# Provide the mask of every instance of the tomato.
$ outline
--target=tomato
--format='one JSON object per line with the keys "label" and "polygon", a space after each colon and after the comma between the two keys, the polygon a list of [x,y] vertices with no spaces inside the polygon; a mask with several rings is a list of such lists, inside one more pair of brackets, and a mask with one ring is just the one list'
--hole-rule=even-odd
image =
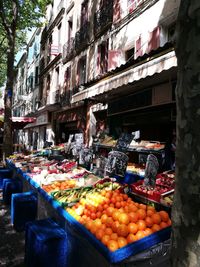
{"label": "tomato", "polygon": [[113,207],[108,207],[106,210],[106,212],[108,216],[112,216],[112,215],[115,210]]}
{"label": "tomato", "polygon": [[116,221],[119,219],[120,213],[118,210],[115,210],[112,215],[113,220]]}
{"label": "tomato", "polygon": [[137,213],[135,212],[131,212],[127,215],[129,216],[129,220],[134,223],[136,223],[138,221],[139,217]]}
{"label": "tomato", "polygon": [[138,228],[138,230],[145,230],[146,228],[146,224],[144,220],[140,220],[137,222]]}
{"label": "tomato", "polygon": [[137,239],[135,235],[131,233],[127,236],[127,242],[130,243],[135,242]]}
{"label": "tomato", "polygon": [[117,234],[120,236],[125,237],[129,234],[128,227],[127,225],[123,224],[119,225],[119,226],[117,230]]}
{"label": "tomato", "polygon": [[105,245],[107,245],[110,240],[110,236],[108,235],[103,235],[103,238],[102,236],[101,242]]}
{"label": "tomato", "polygon": [[106,223],[108,217],[107,214],[103,214],[101,217],[101,221],[102,223]]}
{"label": "tomato", "polygon": [[132,222],[128,224],[128,228],[129,232],[130,233],[134,234],[137,233],[138,229],[138,225],[136,223],[132,223]]}

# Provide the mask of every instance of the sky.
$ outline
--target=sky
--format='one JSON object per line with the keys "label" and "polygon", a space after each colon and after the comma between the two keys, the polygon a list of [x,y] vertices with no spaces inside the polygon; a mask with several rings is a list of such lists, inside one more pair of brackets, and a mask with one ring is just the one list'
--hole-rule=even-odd
{"label": "sky", "polygon": [[[15,64],[16,66],[19,61],[21,57],[25,51],[25,47],[24,49],[20,50],[17,54],[15,58]],[[34,27],[31,31],[27,31],[27,43],[28,43],[32,36],[35,30],[35,29]]]}

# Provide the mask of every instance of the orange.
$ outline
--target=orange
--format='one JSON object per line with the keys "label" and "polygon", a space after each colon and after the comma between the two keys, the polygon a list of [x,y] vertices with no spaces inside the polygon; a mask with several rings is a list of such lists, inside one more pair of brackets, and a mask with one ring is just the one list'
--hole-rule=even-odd
{"label": "orange", "polygon": [[112,196],[112,191],[107,191],[105,195],[105,197],[109,198],[109,200]]}
{"label": "orange", "polygon": [[107,227],[111,227],[114,221],[113,221],[112,217],[108,217],[105,223]]}
{"label": "orange", "polygon": [[111,235],[113,232],[111,228],[106,228],[105,231],[106,236],[107,235]]}
{"label": "orange", "polygon": [[97,226],[98,229],[102,224],[102,223],[100,219],[96,219],[93,223]]}
{"label": "orange", "polygon": [[160,230],[162,228],[157,224],[153,224],[152,228],[151,228],[153,232],[156,232]]}
{"label": "orange", "polygon": [[100,229],[104,230],[105,232],[106,226],[105,224],[101,224]]}
{"label": "orange", "polygon": [[137,222],[138,230],[145,230],[146,228],[146,224],[144,220],[140,220]]}
{"label": "orange", "polygon": [[170,226],[171,226],[172,222],[171,224],[171,220],[170,218],[167,222],[167,225]]}
{"label": "orange", "polygon": [[151,217],[147,216],[145,219],[146,225],[148,227],[152,227],[153,223],[153,219]]}
{"label": "orange", "polygon": [[127,236],[127,242],[130,243],[135,242],[137,239],[135,235],[131,233]]}
{"label": "orange", "polygon": [[122,196],[125,201],[128,200],[128,196],[126,194],[122,194],[124,195]]}
{"label": "orange", "polygon": [[120,213],[118,210],[115,210],[112,215],[113,220],[116,221],[118,220]]}
{"label": "orange", "polygon": [[101,221],[102,223],[106,223],[108,217],[107,214],[103,214],[101,217]]}
{"label": "orange", "polygon": [[168,227],[168,224],[165,222],[161,222],[160,225],[161,229]]}
{"label": "orange", "polygon": [[151,217],[155,225],[156,224],[160,224],[161,222],[161,215],[160,217],[159,213],[156,213],[151,216]]}
{"label": "orange", "polygon": [[110,239],[113,240],[117,240],[118,238],[118,237],[117,233],[113,233],[110,235]]}
{"label": "orange", "polygon": [[96,233],[97,229],[96,225],[93,223],[91,226],[90,230],[94,235]]}
{"label": "orange", "polygon": [[85,225],[88,230],[90,230],[92,226],[93,222],[90,220],[88,221],[87,221]]}
{"label": "orange", "polygon": [[104,234],[104,231],[102,229],[98,229],[95,234],[96,238],[100,240],[101,240]]}
{"label": "orange", "polygon": [[118,200],[115,204],[115,206],[117,209],[121,208],[121,202],[119,201]]}
{"label": "orange", "polygon": [[113,252],[114,251],[118,249],[119,248],[118,243],[116,240],[109,240],[107,244],[108,249]]}
{"label": "orange", "polygon": [[140,230],[136,233],[136,236],[137,240],[143,238],[145,236],[144,231]]}
{"label": "orange", "polygon": [[145,219],[146,215],[146,211],[143,209],[138,209],[137,213],[139,217],[139,219],[143,219],[141,220]]}
{"label": "orange", "polygon": [[152,209],[147,209],[147,213],[146,211],[147,215],[147,216],[151,216],[157,211],[153,211]]}
{"label": "orange", "polygon": [[121,213],[119,217],[119,222],[123,224],[127,224],[125,225],[129,224],[129,220],[130,222],[128,214],[124,213]]}
{"label": "orange", "polygon": [[114,221],[112,225],[112,228],[113,232],[117,233],[118,229],[118,228],[120,224],[118,221]]}
{"label": "orange", "polygon": [[135,212],[139,209],[133,204],[130,204],[129,207],[129,211],[131,211]]}
{"label": "orange", "polygon": [[121,237],[119,237],[117,241],[118,243],[119,248],[126,246],[128,243],[126,239],[127,238]]}
{"label": "orange", "polygon": [[147,205],[147,209],[150,210],[154,211],[155,213],[155,208],[153,206],[149,205]]}
{"label": "orange", "polygon": [[129,233],[135,234],[138,230],[138,225],[135,223],[129,223],[128,225],[128,229]]}
{"label": "orange", "polygon": [[104,235],[101,240],[104,245],[107,245],[108,241],[109,243],[110,237],[109,235],[108,235]]}
{"label": "orange", "polygon": [[117,230],[118,237],[119,236],[126,237],[129,233],[128,226],[124,224],[123,224],[119,225],[119,226]]}
{"label": "orange", "polygon": [[147,236],[153,233],[152,229],[148,228],[147,227],[144,231],[144,235]]}
{"label": "orange", "polygon": [[136,223],[138,221],[139,217],[138,213],[134,212],[131,212],[127,215],[129,215],[129,220],[132,222]]}
{"label": "orange", "polygon": [[169,220],[169,216],[167,212],[165,211],[160,211],[159,213],[161,217],[161,219],[163,222],[167,222]]}
{"label": "orange", "polygon": [[113,207],[108,207],[106,210],[106,212],[108,216],[112,216],[112,215],[115,210]]}
{"label": "orange", "polygon": [[142,209],[144,209],[146,211],[147,210],[147,206],[144,204],[139,204],[139,208]]}

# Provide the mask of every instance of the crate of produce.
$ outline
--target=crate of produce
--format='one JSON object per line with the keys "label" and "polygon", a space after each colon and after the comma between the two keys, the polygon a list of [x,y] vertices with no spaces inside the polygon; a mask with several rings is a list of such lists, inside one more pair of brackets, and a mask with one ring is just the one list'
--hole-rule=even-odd
{"label": "crate of produce", "polygon": [[162,194],[169,192],[173,192],[174,190],[174,188],[166,187],[158,185],[157,185],[153,188],[148,188],[143,185],[143,181],[138,181],[137,183],[133,184],[130,185],[131,190],[135,193],[139,195],[143,196],[151,200],[153,200],[159,202],[161,202],[160,201]]}

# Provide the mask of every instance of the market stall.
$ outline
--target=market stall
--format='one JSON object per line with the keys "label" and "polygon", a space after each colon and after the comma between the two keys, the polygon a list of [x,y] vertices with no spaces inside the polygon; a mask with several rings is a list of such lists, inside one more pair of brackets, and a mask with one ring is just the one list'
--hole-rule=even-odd
{"label": "market stall", "polygon": [[[131,198],[125,193],[128,187],[120,184],[112,179],[101,179],[83,168],[77,167],[76,162],[65,161],[60,163],[42,158],[25,157],[20,159],[11,161],[7,161],[8,166],[16,171],[19,178],[23,181],[24,191],[33,190],[38,193],[39,201],[38,219],[50,217],[54,218],[66,231],[68,235],[69,245],[68,257],[69,266],[132,266],[133,262],[137,266],[147,266],[152,262],[156,267],[164,264],[168,266],[170,229],[171,222],[168,213],[160,207],[161,211],[156,211],[154,207],[140,203]],[[151,221],[148,219],[150,214],[154,214]]]}

